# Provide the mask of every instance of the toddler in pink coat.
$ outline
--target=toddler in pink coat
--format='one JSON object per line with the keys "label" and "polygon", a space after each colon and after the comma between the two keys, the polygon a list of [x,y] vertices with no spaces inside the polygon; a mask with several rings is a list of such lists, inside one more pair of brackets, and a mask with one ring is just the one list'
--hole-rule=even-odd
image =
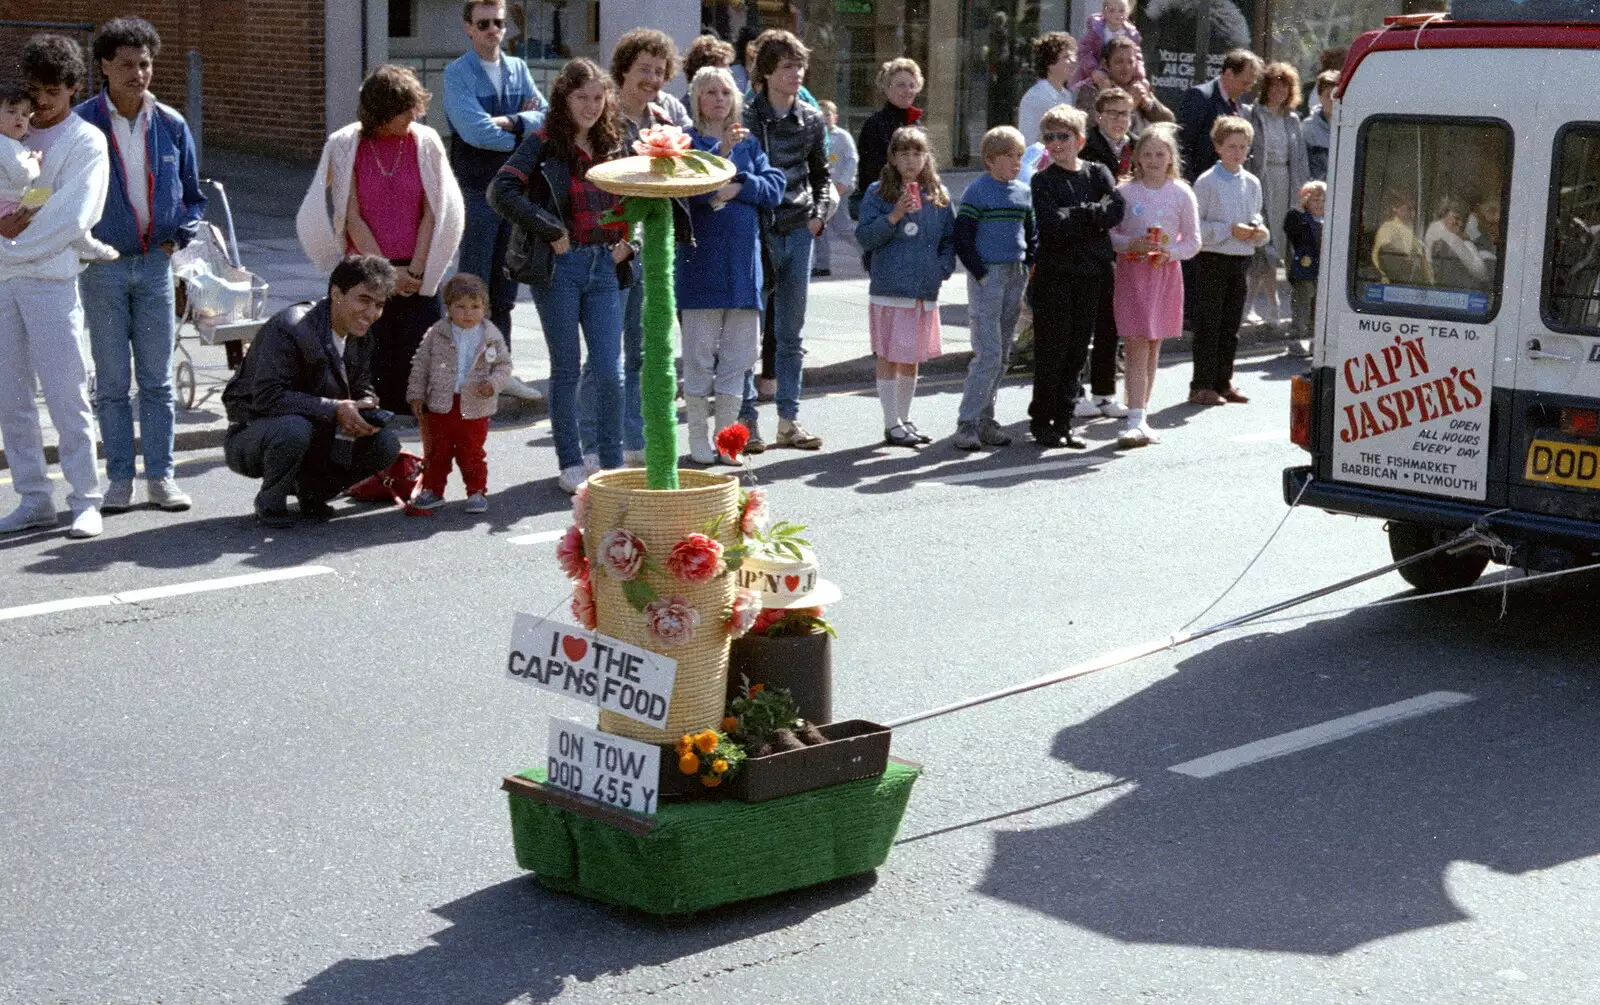
{"label": "toddler in pink coat", "polygon": [[1098,88],[1107,88],[1112,82],[1102,67],[1101,54],[1107,41],[1119,35],[1129,38],[1135,45],[1135,80],[1148,84],[1142,48],[1142,36],[1132,21],[1132,0],[1103,0],[1101,12],[1089,17],[1086,30],[1079,42],[1078,66],[1070,86],[1075,87],[1086,80],[1092,80]]}

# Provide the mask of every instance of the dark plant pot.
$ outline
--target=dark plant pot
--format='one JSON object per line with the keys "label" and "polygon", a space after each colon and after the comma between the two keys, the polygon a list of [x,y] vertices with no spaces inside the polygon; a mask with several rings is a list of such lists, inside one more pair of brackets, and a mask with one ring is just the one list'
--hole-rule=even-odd
{"label": "dark plant pot", "polygon": [[846,720],[819,727],[827,743],[747,759],[728,787],[732,796],[746,802],[761,802],[845,782],[882,775],[886,768],[892,732],[886,727],[863,720]]}
{"label": "dark plant pot", "polygon": [[730,700],[738,695],[742,684],[741,676],[747,678],[750,683],[789,690],[802,718],[819,725],[833,722],[832,698],[831,635],[820,632],[808,635],[773,637],[747,635],[732,642],[730,651],[728,696]]}

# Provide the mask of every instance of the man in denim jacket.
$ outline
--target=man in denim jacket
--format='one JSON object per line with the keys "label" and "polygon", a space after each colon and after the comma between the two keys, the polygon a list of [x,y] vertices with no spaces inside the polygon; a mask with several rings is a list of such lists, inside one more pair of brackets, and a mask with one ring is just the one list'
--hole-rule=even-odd
{"label": "man in denim jacket", "polygon": [[[541,128],[548,103],[532,79],[525,60],[501,53],[506,17],[505,5],[499,0],[463,3],[463,28],[473,48],[446,67],[444,105],[451,128],[450,164],[464,194],[467,224],[460,248],[458,271],[478,276],[490,287],[490,320],[501,330],[513,352],[511,316],[518,285],[504,274],[504,259],[511,228],[487,203],[486,190],[494,175],[526,135]],[[537,391],[514,377],[503,393],[532,400],[539,396]]]}

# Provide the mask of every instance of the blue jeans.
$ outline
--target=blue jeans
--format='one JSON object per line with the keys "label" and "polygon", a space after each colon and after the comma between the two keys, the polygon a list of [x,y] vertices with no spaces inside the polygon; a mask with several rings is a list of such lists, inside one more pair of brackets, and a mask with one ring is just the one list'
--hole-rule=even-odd
{"label": "blue jeans", "polygon": [[[642,412],[642,318],[643,288],[641,263],[637,255],[632,259],[633,284],[620,292],[622,316],[622,351],[624,380],[622,426],[623,448],[630,451],[642,451],[645,445]],[[592,377],[594,358],[592,354],[584,363],[579,390],[580,410],[582,416],[580,434],[584,454],[597,454],[599,407]]]}
{"label": "blue jeans", "polygon": [[519,285],[504,274],[504,262],[511,226],[489,206],[484,191],[463,190],[466,220],[458,262],[458,272],[475,275],[488,285],[490,292],[489,317],[501,332],[510,350],[512,340],[511,315]]}
{"label": "blue jeans", "polygon": [[614,264],[609,249],[598,245],[577,245],[570,252],[555,257],[551,286],[532,291],[549,353],[550,373],[548,403],[559,464],[564,469],[582,464],[579,385],[583,352],[579,339],[580,324],[591,368],[596,403],[591,413],[597,429],[596,449],[603,467],[619,467],[622,462],[620,441],[622,382],[619,366],[622,314]]}
{"label": "blue jeans", "polygon": [[[764,296],[773,298],[774,307],[775,373],[777,384],[776,403],[779,419],[794,420],[798,415],[798,404],[802,389],[803,348],[801,334],[805,319],[813,246],[813,239],[807,226],[800,226],[783,235],[769,234],[766,239],[772,271],[766,278]],[[757,396],[753,371],[746,374],[744,400],[739,417],[750,422],[755,421]]]}
{"label": "blue jeans", "polygon": [[79,279],[96,378],[94,401],[106,457],[107,477],[112,483],[135,478],[134,422],[131,401],[131,379],[137,379],[140,427],[145,478],[164,478],[173,475],[174,415],[172,360],[175,343],[174,293],[169,254],[158,247],[142,255],[126,255],[115,261],[90,263]]}
{"label": "blue jeans", "polygon": [[958,411],[958,424],[976,423],[980,419],[993,419],[996,393],[1010,360],[1023,296],[1028,282],[1027,267],[1021,263],[986,264],[986,274],[981,282],[968,275],[969,329],[974,356],[969,366]]}

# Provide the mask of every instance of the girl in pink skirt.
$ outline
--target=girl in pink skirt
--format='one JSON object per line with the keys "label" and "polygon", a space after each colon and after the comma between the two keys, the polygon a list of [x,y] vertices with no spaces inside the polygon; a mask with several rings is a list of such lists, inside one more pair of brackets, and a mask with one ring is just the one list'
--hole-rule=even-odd
{"label": "girl in pink skirt", "polygon": [[939,178],[926,133],[915,127],[902,127],[891,136],[887,162],[879,180],[871,185],[861,201],[856,237],[869,263],[869,326],[873,351],[877,358],[877,383],[885,424],[885,443],[913,447],[932,442],[909,420],[919,364],[941,354],[938,302],[939,288],[955,268],[954,216],[949,197]]}
{"label": "girl in pink skirt", "polygon": [[1146,424],[1146,410],[1157,371],[1162,340],[1181,335],[1184,291],[1180,261],[1193,257],[1201,249],[1197,202],[1191,187],[1180,179],[1177,144],[1170,124],[1150,125],[1135,143],[1133,178],[1118,187],[1127,204],[1121,223],[1109,233],[1118,258],[1115,264],[1114,311],[1118,334],[1124,343],[1126,360],[1125,390],[1128,413],[1117,441],[1124,448],[1145,446],[1160,439]]}

